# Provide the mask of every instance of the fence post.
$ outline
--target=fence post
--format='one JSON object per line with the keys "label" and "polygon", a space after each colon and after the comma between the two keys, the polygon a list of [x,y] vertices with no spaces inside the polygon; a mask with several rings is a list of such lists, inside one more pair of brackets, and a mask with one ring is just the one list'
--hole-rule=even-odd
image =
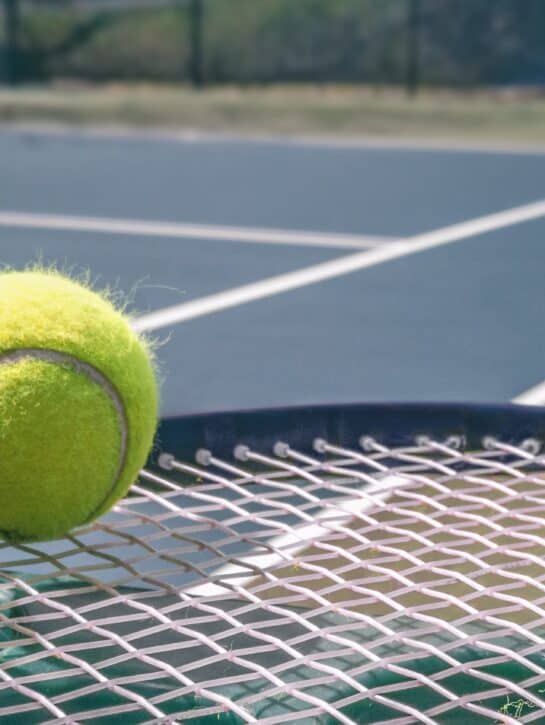
{"label": "fence post", "polygon": [[407,59],[406,82],[407,91],[409,95],[413,96],[417,95],[420,85],[420,52],[421,30],[421,0],[407,0],[408,5],[407,14]]}
{"label": "fence post", "polygon": [[4,54],[5,76],[7,83],[11,85],[16,85],[19,80],[19,0],[3,0],[4,8],[4,21],[5,25],[4,34]]}
{"label": "fence post", "polygon": [[204,20],[204,9],[203,0],[190,0],[190,15],[189,19],[190,27],[190,77],[192,84],[196,87],[202,87],[204,83],[203,46]]}

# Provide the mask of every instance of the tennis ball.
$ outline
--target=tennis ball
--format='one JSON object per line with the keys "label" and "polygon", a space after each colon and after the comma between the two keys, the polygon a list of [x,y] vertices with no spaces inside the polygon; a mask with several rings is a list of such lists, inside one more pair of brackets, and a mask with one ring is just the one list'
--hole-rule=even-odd
{"label": "tennis ball", "polygon": [[61,537],[76,526],[90,522],[104,513],[125,494],[146,459],[152,443],[157,421],[158,395],[152,360],[146,345],[131,329],[125,317],[104,297],[56,272],[48,271],[0,272],[0,537],[14,542],[47,540]]}

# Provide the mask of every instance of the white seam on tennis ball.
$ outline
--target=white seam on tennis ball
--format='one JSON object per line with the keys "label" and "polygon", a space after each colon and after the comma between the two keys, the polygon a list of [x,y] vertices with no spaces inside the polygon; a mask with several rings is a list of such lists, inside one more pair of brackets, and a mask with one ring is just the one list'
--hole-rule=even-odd
{"label": "white seam on tennis ball", "polygon": [[25,359],[36,360],[52,364],[70,367],[75,372],[84,376],[100,387],[103,392],[108,396],[117,414],[121,437],[119,461],[112,484],[107,493],[89,515],[87,521],[92,520],[96,511],[100,509],[117,485],[126,462],[128,443],[128,423],[125,408],[120,394],[108,378],[95,367],[68,353],[43,348],[21,348],[0,354],[0,366],[6,364],[15,364]]}

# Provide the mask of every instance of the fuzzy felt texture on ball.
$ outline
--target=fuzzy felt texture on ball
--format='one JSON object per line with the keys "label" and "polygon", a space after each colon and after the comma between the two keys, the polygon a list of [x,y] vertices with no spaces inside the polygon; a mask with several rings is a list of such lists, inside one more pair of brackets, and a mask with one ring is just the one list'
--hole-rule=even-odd
{"label": "fuzzy felt texture on ball", "polygon": [[61,537],[73,528],[99,517],[124,495],[144,464],[152,444],[157,421],[158,395],[153,365],[148,347],[131,329],[126,319],[106,298],[51,270],[0,273],[0,537],[15,541],[47,540]]}

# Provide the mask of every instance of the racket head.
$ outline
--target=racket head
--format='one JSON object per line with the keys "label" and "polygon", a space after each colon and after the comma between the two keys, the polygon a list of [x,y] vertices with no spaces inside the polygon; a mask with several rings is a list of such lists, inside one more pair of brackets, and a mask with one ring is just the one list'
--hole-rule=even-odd
{"label": "racket head", "polygon": [[518,406],[424,405],[380,405],[372,404],[178,416],[161,421],[157,449],[130,496],[97,524],[78,530],[63,542],[0,548],[0,716],[16,723],[80,721],[105,722],[192,721],[201,722],[444,722],[538,721],[545,701],[545,566],[545,521],[544,470],[545,410]]}
{"label": "racket head", "polygon": [[465,446],[482,447],[486,438],[495,437],[506,442],[520,443],[526,438],[545,439],[545,408],[512,404],[430,403],[356,403],[287,407],[279,408],[177,415],[163,418],[158,435],[158,448],[150,460],[152,466],[157,463],[159,454],[165,451],[183,459],[193,460],[196,452],[201,448],[213,450],[215,454],[231,456],[238,445],[246,445],[264,452],[272,452],[279,440],[284,439],[293,447],[309,452],[314,450],[314,444],[317,439],[336,441],[343,446],[359,448],[361,436],[367,436],[385,444],[393,446],[413,445],[421,437],[431,437],[444,440],[457,435]]}

